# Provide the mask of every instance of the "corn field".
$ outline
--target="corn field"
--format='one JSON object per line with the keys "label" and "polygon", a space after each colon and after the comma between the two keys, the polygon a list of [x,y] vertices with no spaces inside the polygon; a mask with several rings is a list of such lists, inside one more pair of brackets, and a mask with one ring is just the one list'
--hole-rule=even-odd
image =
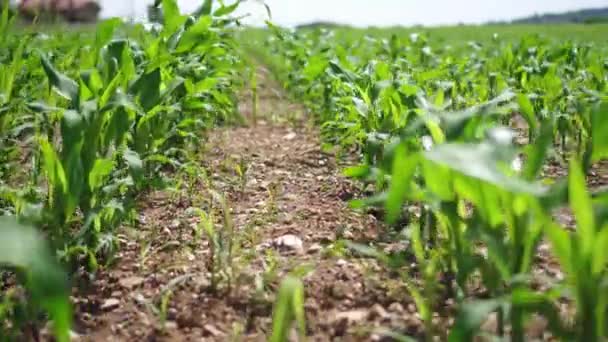
{"label": "corn field", "polygon": [[[192,15],[183,15],[174,0],[164,0],[158,4],[163,16],[158,24],[130,24],[115,18],[101,22],[94,28],[16,28],[14,15],[4,7],[0,23],[0,341],[36,339],[48,320],[56,341],[68,341],[73,330],[75,280],[84,274],[95,283],[95,275],[110,268],[124,246],[125,227],[138,227],[143,194],[180,179],[195,182],[217,171],[197,166],[210,135],[220,127],[248,125],[240,106],[245,102],[252,107],[251,126],[265,120],[258,97],[264,86],[254,70],[264,64],[289,97],[303,107],[322,141],[322,147],[344,162],[343,175],[352,180],[359,191],[347,204],[355,213],[376,213],[390,242],[407,246],[397,252],[380,249],[380,241],[358,241],[345,237],[325,248],[328,255],[373,261],[405,287],[423,327],[418,333],[375,328],[386,340],[409,341],[529,340],[528,325],[532,317],[541,317],[546,323],[542,340],[603,341],[608,338],[608,188],[608,46],[603,38],[561,39],[545,35],[516,33],[506,38],[484,27],[477,40],[443,40],[436,33],[387,30],[323,29],[287,29],[268,23],[264,29],[242,27],[235,13],[241,1],[229,5],[208,0]],[[266,341],[307,340],[307,275],[316,270],[314,265],[263,278],[260,292],[271,292],[271,322]],[[210,288],[238,288],[237,253],[256,252],[250,244],[240,244],[227,199],[215,192],[207,201],[219,204],[218,215],[201,212],[196,239],[206,239],[211,253]],[[235,183],[244,192],[249,168],[242,159],[233,167],[237,176]],[[166,290],[156,312],[163,324],[171,290]],[[278,197],[279,186],[267,185],[270,202]],[[481,327],[492,316],[496,326],[491,333]],[[550,263],[555,273],[548,276],[538,271]],[[270,205],[265,218],[279,209]]]}

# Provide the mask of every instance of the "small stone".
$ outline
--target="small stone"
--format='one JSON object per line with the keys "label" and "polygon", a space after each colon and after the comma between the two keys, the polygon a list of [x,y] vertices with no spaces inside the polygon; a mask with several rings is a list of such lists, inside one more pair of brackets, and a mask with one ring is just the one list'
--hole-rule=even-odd
{"label": "small stone", "polygon": [[178,324],[176,322],[172,321],[168,321],[166,322],[165,323],[165,329],[170,330],[177,330],[178,328]]}
{"label": "small stone", "polygon": [[147,303],[145,297],[140,293],[133,293],[132,292],[131,297],[136,303],[140,305],[144,305]]}
{"label": "small stone", "polygon": [[331,288],[331,293],[333,297],[339,299],[343,300],[348,299],[353,299],[352,288],[344,283],[340,282],[334,284]]}
{"label": "small stone", "polygon": [[372,306],[370,314],[375,317],[377,317],[381,319],[385,319],[390,318],[390,314],[379,304],[377,303]]}
{"label": "small stone", "polygon": [[141,277],[134,276],[132,277],[125,278],[119,280],[119,285],[127,289],[131,289],[140,286],[145,280],[145,279]]}
{"label": "small stone", "polygon": [[347,261],[343,259],[340,259],[336,261],[336,265],[341,267],[347,265]]}
{"label": "small stone", "polygon": [[186,252],[185,255],[188,261],[192,261],[191,262],[196,260],[196,259],[195,255],[189,252]]}
{"label": "small stone", "polygon": [[303,243],[302,239],[297,236],[290,234],[288,234],[277,238],[273,241],[273,245],[279,248],[288,249],[286,250],[292,251],[298,254],[302,254],[304,250]]}
{"label": "small stone", "polygon": [[368,314],[369,313],[365,310],[351,310],[353,311],[349,311],[336,313],[332,320],[335,323],[344,322],[344,321],[349,324],[355,324],[360,322],[367,318]]}
{"label": "small stone", "polygon": [[200,276],[193,279],[193,283],[198,292],[202,292],[209,288],[211,285],[211,283],[208,277],[204,276]]}
{"label": "small stone", "polygon": [[398,302],[394,302],[389,305],[388,310],[391,312],[398,313],[402,313],[404,310],[403,306],[399,303]]}
{"label": "small stone", "polygon": [[308,248],[307,253],[309,254],[313,254],[319,252],[321,249],[322,251],[322,245],[315,243]]}
{"label": "small stone", "polygon": [[203,327],[204,331],[211,335],[215,337],[224,336],[225,334],[214,326],[214,325],[209,324],[205,324]]}
{"label": "small stone", "polygon": [[178,313],[177,309],[173,308],[169,308],[167,311],[167,318],[171,319],[172,320],[176,318]]}
{"label": "small stone", "polygon": [[282,215],[281,222],[282,223],[288,225],[292,223],[293,219],[293,216],[291,214],[287,213],[285,213],[283,217]]}
{"label": "small stone", "polygon": [[354,239],[354,235],[352,231],[348,230],[345,230],[342,235],[342,238],[345,239],[350,240]]}
{"label": "small stone", "polygon": [[176,219],[172,221],[171,222],[169,227],[172,229],[176,229],[180,227],[181,223],[179,220]]}
{"label": "small stone", "polygon": [[115,309],[120,306],[120,300],[119,300],[115,298],[109,298],[102,304],[101,309],[101,310],[106,311],[111,311]]}
{"label": "small stone", "polygon": [[290,141],[295,139],[297,135],[295,134],[297,133],[292,132],[288,134],[283,137],[284,140]]}

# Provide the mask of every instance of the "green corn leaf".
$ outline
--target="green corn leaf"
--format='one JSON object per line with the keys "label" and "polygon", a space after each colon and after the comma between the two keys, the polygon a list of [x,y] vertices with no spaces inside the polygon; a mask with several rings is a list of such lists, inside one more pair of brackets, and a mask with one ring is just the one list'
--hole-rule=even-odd
{"label": "green corn leaf", "polygon": [[203,4],[199,7],[195,13],[195,16],[198,17],[203,16],[207,16],[211,15],[212,11],[213,4],[213,0],[204,0]]}
{"label": "green corn leaf", "polygon": [[[21,42],[13,53],[13,58],[11,63],[9,67],[5,70],[0,71],[4,74],[0,78],[0,87],[0,92],[4,93],[4,99],[0,99],[0,103],[8,103],[11,99],[14,88],[14,84],[15,80],[23,65],[23,61],[22,57],[24,49],[28,41],[24,39]],[[4,79],[1,78],[4,75]]]}
{"label": "green corn leaf", "polygon": [[209,32],[212,22],[211,16],[202,16],[198,18],[195,24],[188,28],[183,34],[177,45],[176,50],[177,53],[180,53],[192,50],[194,48],[198,45],[206,41],[206,37]]}
{"label": "green corn leaf", "polygon": [[240,4],[242,0],[239,0],[228,6],[223,5],[219,8],[213,12],[213,16],[218,17],[220,17],[228,15],[232,13],[237,9]]}
{"label": "green corn leaf", "polygon": [[510,301],[513,307],[518,307],[524,309],[529,312],[536,312],[542,314],[548,321],[550,331],[558,336],[567,340],[574,340],[569,334],[568,329],[563,325],[560,311],[554,303],[561,295],[560,290],[552,290],[542,293],[536,292],[532,290],[524,288],[516,288],[511,295]]}
{"label": "green corn leaf", "polygon": [[79,79],[78,81],[79,87],[79,94],[78,96],[81,100],[82,101],[86,102],[93,98],[95,95],[88,87],[83,79]]}
{"label": "green corn leaf", "polygon": [[34,101],[26,104],[28,108],[34,112],[39,113],[48,113],[52,112],[59,111],[62,109],[58,107],[51,106],[43,102],[38,101]]}
{"label": "green corn leaf", "polygon": [[530,100],[527,95],[523,94],[518,94],[517,97],[518,103],[520,108],[520,112],[528,124],[530,128],[535,133],[537,129],[537,122],[536,117],[533,106]]}
{"label": "green corn leaf", "polygon": [[475,301],[462,304],[454,326],[449,336],[448,341],[452,342],[471,341],[473,340],[482,323],[488,318],[491,313],[499,309],[502,305],[503,301],[499,299],[494,300]]}
{"label": "green corn leaf", "polygon": [[593,209],[591,199],[586,187],[585,177],[580,164],[576,159],[572,159],[570,163],[568,188],[569,190],[569,199],[570,205],[577,222],[577,234],[580,238],[582,251],[582,255],[587,255],[591,250],[595,237],[595,226]]}
{"label": "green corn leaf", "polygon": [[98,53],[104,45],[108,43],[112,38],[115,31],[122,22],[120,18],[113,18],[111,19],[105,20],[97,25],[96,35],[95,40],[95,49],[96,47],[95,53]]}
{"label": "green corn leaf", "polygon": [[552,223],[547,223],[545,229],[548,238],[551,242],[555,256],[559,259],[560,264],[566,274],[572,275],[576,267],[572,262],[572,252],[573,254],[571,238],[572,238],[568,232],[564,228]]}
{"label": "green corn leaf", "polygon": [[327,68],[329,64],[327,60],[324,56],[320,55],[315,55],[310,58],[307,62],[306,66],[302,73],[308,80],[312,81],[318,78],[322,74],[324,73]]}
{"label": "green corn leaf", "polygon": [[67,99],[72,101],[72,105],[77,109],[79,98],[79,92],[78,85],[75,81],[60,73],[56,70],[48,59],[43,55],[41,55],[41,63],[49,81],[49,85],[56,90],[58,94]]}
{"label": "green corn leaf", "polygon": [[51,145],[46,138],[40,138],[39,143],[42,153],[42,159],[44,170],[47,175],[50,185],[51,186],[60,188],[64,193],[68,191],[68,184],[65,172],[62,165],[59,157]]}
{"label": "green corn leaf", "polygon": [[106,128],[104,132],[104,136],[103,141],[105,147],[109,147],[112,141],[116,147],[120,147],[124,140],[128,131],[132,125],[132,121],[135,115],[131,115],[126,106],[118,106],[117,110],[114,110],[109,119]]}
{"label": "green corn leaf", "polygon": [[41,303],[43,308],[49,312],[57,340],[61,342],[66,342],[70,340],[69,333],[72,315],[69,300],[69,288],[66,275],[60,269],[42,237],[32,228],[19,224],[14,219],[7,217],[0,217],[0,264],[22,268],[28,275],[26,284],[32,295],[32,299]]}
{"label": "green corn leaf", "polygon": [[136,69],[135,62],[133,58],[132,52],[129,46],[128,46],[123,49],[121,57],[121,67],[120,71],[122,75],[123,80],[123,84],[122,86],[125,91],[128,89],[129,80],[133,79],[136,74]]}
{"label": "green corn leaf", "polygon": [[98,71],[96,69],[92,70],[88,70],[81,73],[81,79],[87,87],[93,94],[98,95],[104,87],[103,81]]}
{"label": "green corn leaf", "polygon": [[543,164],[553,141],[553,126],[550,120],[545,120],[541,125],[540,133],[534,143],[526,148],[528,157],[523,171],[523,175],[526,180],[530,181],[534,180],[542,169]]}
{"label": "green corn leaf", "polygon": [[150,72],[142,74],[132,85],[129,90],[130,93],[138,97],[141,105],[146,112],[158,105],[160,101],[160,95],[161,73],[160,68],[156,68]]}
{"label": "green corn leaf", "polygon": [[81,198],[81,195],[85,190],[87,179],[83,163],[81,152],[84,142],[81,140],[72,144],[69,149],[67,148],[62,151],[62,161],[68,183],[68,190],[66,194],[65,201],[66,205],[64,209],[66,217],[71,217],[78,205]]}
{"label": "green corn leaf", "polygon": [[0,42],[2,42],[5,38],[5,33],[6,33],[9,21],[9,9],[10,3],[9,1],[5,1],[2,3],[2,7],[0,7],[0,38],[1,38]]}
{"label": "green corn leaf", "polygon": [[598,233],[594,243],[595,244],[594,249],[592,263],[592,270],[593,274],[597,276],[603,274],[607,273],[606,269],[608,262],[608,225],[604,225],[601,231]]}
{"label": "green corn leaf", "polygon": [[592,127],[592,135],[593,151],[592,160],[595,162],[608,157],[608,101],[604,101],[593,110],[591,115]]}
{"label": "green corn leaf", "polygon": [[273,312],[272,334],[270,338],[270,342],[280,342],[287,341],[293,323],[296,323],[300,337],[304,337],[306,333],[304,311],[304,288],[300,279],[289,276],[281,282],[276,303]]}
{"label": "green corn leaf", "polygon": [[103,183],[107,176],[109,176],[112,171],[114,167],[113,161],[108,159],[97,159],[94,164],[92,169],[89,174],[89,180],[88,178],[89,186],[92,191],[100,187]]}
{"label": "green corn leaf", "polygon": [[422,168],[426,185],[429,189],[432,192],[441,199],[445,201],[451,201],[454,197],[454,193],[451,187],[451,177],[450,170],[447,168],[425,160],[422,164]]}
{"label": "green corn leaf", "polygon": [[140,156],[137,152],[128,149],[124,152],[123,157],[134,179],[137,182],[142,179],[143,175],[143,169],[144,165],[142,160]]}
{"label": "green corn leaf", "polygon": [[526,193],[541,196],[547,191],[541,184],[527,182],[515,177],[507,175],[502,169],[511,163],[512,152],[508,148],[504,148],[485,143],[480,144],[445,144],[437,146],[431,150],[424,153],[425,158],[441,165],[444,165],[467,176],[479,179],[516,193]]}
{"label": "green corn leaf", "polygon": [[172,34],[183,24],[187,17],[181,15],[178,5],[176,0],[162,0],[162,4],[164,23],[164,27],[163,31],[166,36],[168,36]]}
{"label": "green corn leaf", "polygon": [[113,78],[117,72],[119,67],[123,65],[123,56],[125,55],[125,51],[129,54],[129,42],[125,39],[116,39],[111,41],[103,47],[101,55],[105,68],[104,73],[105,83],[107,84],[109,80]]}
{"label": "green corn leaf", "polygon": [[418,165],[418,154],[410,154],[404,143],[402,144],[395,150],[395,158],[393,162],[392,173],[392,179],[386,203],[387,221],[392,223],[396,221],[401,214],[401,208],[410,188],[410,183],[414,175]]}
{"label": "green corn leaf", "polygon": [[98,101],[98,108],[103,108],[110,100],[115,94],[117,90],[121,83],[123,76],[121,72],[118,72],[106,87],[103,92]]}
{"label": "green corn leaf", "polygon": [[343,170],[343,174],[347,177],[351,178],[362,179],[368,177],[372,171],[369,165],[365,164],[360,164],[362,165],[353,166],[346,168]]}

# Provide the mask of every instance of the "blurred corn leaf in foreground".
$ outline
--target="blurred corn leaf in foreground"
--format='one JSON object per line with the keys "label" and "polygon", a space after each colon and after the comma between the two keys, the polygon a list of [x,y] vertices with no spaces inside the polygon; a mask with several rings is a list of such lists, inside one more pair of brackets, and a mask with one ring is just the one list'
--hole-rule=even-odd
{"label": "blurred corn leaf in foreground", "polygon": [[[24,274],[24,282],[34,303],[39,303],[42,308],[48,312],[53,322],[54,332],[58,341],[69,341],[69,330],[71,322],[71,310],[69,302],[69,295],[66,275],[62,272],[39,233],[32,228],[17,223],[15,219],[8,217],[0,217],[0,265],[14,269]],[[4,339],[3,333],[0,329],[0,340]]]}

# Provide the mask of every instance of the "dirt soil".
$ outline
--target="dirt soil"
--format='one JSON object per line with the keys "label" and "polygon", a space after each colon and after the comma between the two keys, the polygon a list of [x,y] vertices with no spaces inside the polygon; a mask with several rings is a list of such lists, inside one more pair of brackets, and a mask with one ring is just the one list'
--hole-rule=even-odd
{"label": "dirt soil", "polygon": [[[341,167],[333,156],[322,151],[317,131],[308,124],[302,108],[289,102],[262,69],[259,102],[259,118],[256,126],[219,129],[210,133],[208,142],[200,158],[201,170],[192,178],[184,177],[180,189],[149,192],[141,196],[139,226],[126,230],[115,264],[101,271],[85,290],[80,290],[74,297],[77,319],[75,331],[80,341],[266,341],[270,335],[274,295],[282,278],[291,271],[304,274],[307,327],[310,341],[342,340],[347,341],[380,340],[382,336],[373,332],[381,325],[416,337],[422,330],[420,318],[401,281],[386,273],[371,259],[350,258],[342,239],[364,243],[375,240],[385,230],[373,215],[356,212],[348,207],[347,200],[357,195],[358,189],[340,174]],[[213,272],[212,247],[201,227],[201,210],[211,216],[229,251],[215,261],[225,272]],[[245,94],[241,111],[251,121],[251,95]]]}
{"label": "dirt soil", "polygon": [[[258,118],[253,118],[251,94],[243,94],[240,110],[249,125],[213,130],[201,148],[197,165],[188,172],[171,175],[179,186],[141,194],[138,211],[140,216],[136,227],[125,228],[120,249],[113,265],[103,269],[74,294],[76,316],[75,341],[267,341],[271,334],[273,306],[280,281],[288,274],[298,274],[304,282],[307,335],[310,341],[392,341],[381,328],[423,340],[424,328],[416,306],[405,287],[405,281],[371,259],[355,256],[345,241],[371,245],[387,252],[406,255],[408,279],[415,284],[420,277],[414,259],[408,259],[406,239],[383,239],[388,235],[397,233],[384,226],[373,214],[356,211],[348,207],[348,200],[361,195],[361,188],[341,175],[341,169],[354,161],[340,159],[322,150],[317,128],[310,124],[304,108],[289,101],[278,85],[271,80],[267,71],[260,68]],[[534,273],[539,279],[539,290],[563,278],[546,242],[540,245]],[[444,341],[453,321],[453,298],[440,298],[441,314],[432,318],[439,339]],[[532,339],[551,339],[543,333],[547,323],[542,319],[530,319],[527,336]],[[594,167],[590,182],[596,186],[608,183],[604,173],[606,164]],[[496,317],[490,317],[481,328],[486,331],[496,331]],[[557,216],[568,225],[573,225],[571,213],[565,211]],[[547,166],[547,174],[558,174],[563,168]],[[215,230],[214,238],[209,238],[204,227]],[[564,314],[568,315],[568,305],[564,305]]]}

